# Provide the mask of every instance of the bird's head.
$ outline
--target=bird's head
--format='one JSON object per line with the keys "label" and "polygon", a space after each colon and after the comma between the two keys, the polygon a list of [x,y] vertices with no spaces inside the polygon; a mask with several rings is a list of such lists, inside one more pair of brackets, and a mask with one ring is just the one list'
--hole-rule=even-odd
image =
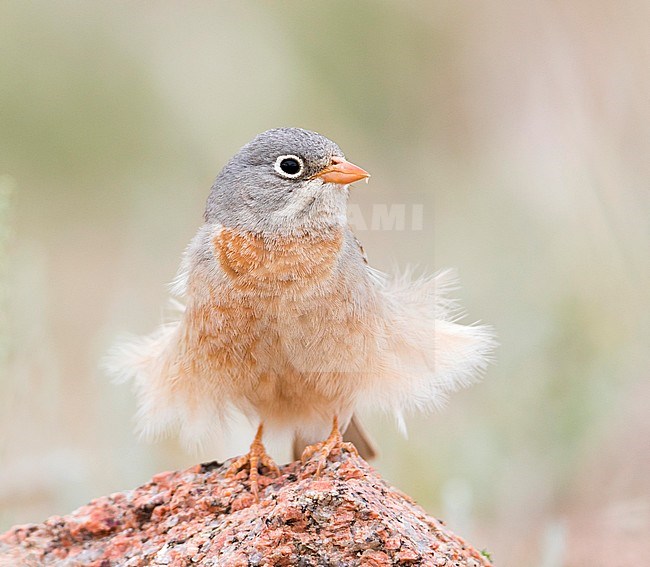
{"label": "bird's head", "polygon": [[349,183],[370,177],[367,172],[346,160],[340,148],[332,141],[317,133],[297,128],[278,128],[261,133],[242,148],[225,166],[215,181],[208,199],[205,216],[206,221],[263,234],[297,235],[346,224],[346,208]]}

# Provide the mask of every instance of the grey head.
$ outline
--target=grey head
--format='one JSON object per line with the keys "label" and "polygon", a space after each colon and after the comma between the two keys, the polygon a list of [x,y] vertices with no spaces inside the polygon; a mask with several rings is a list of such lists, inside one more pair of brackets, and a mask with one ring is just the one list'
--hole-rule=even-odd
{"label": "grey head", "polygon": [[346,224],[346,209],[349,183],[369,176],[364,170],[346,161],[338,145],[318,133],[298,128],[277,128],[259,134],[230,159],[216,179],[207,202],[205,217],[206,222],[249,231],[267,236],[280,235],[299,235]]}

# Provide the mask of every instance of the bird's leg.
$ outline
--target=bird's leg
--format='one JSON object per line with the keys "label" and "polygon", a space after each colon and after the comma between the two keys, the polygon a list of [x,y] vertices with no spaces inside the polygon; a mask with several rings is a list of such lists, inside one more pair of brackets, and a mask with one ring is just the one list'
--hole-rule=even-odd
{"label": "bird's leg", "polygon": [[355,446],[349,442],[345,442],[339,429],[338,416],[334,416],[331,433],[326,440],[306,447],[301,457],[303,463],[311,459],[314,454],[319,453],[318,463],[315,475],[319,476],[326,463],[327,459],[336,451],[341,452],[345,450],[358,457],[358,452]]}
{"label": "bird's leg", "polygon": [[259,500],[259,485],[258,480],[260,473],[260,468],[265,467],[276,476],[280,474],[279,468],[270,456],[266,452],[265,448],[262,442],[263,425],[261,422],[253,441],[247,454],[240,457],[231,464],[226,474],[228,476],[233,476],[243,469],[249,468],[249,479],[251,491],[256,500]]}

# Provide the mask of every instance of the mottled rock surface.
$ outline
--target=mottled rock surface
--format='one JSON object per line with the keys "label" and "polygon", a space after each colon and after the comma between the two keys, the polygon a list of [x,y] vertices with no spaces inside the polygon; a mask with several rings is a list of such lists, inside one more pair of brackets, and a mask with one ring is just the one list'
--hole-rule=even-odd
{"label": "mottled rock surface", "polygon": [[485,557],[447,529],[442,522],[429,516],[407,496],[388,485],[361,459],[344,452],[335,462],[329,462],[318,478],[314,476],[315,462],[293,463],[281,468],[281,477],[261,480],[260,501],[256,503],[249,492],[246,471],[229,478],[224,474],[227,467],[216,463],[203,464],[184,471],[157,474],[149,483],[136,489],[96,499],[67,516],[54,516],[40,524],[17,526],[0,536],[0,566],[89,566],[93,567],[158,565],[179,566],[197,565],[252,566],[385,566],[389,565],[471,567],[491,565]]}

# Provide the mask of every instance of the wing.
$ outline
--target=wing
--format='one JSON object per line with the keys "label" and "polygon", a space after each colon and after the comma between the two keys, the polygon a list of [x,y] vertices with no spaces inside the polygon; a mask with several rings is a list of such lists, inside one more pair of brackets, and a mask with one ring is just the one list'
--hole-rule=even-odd
{"label": "wing", "polygon": [[367,265],[369,264],[367,255],[365,250],[359,239],[351,232],[355,243],[359,250],[361,254],[364,263]]}

